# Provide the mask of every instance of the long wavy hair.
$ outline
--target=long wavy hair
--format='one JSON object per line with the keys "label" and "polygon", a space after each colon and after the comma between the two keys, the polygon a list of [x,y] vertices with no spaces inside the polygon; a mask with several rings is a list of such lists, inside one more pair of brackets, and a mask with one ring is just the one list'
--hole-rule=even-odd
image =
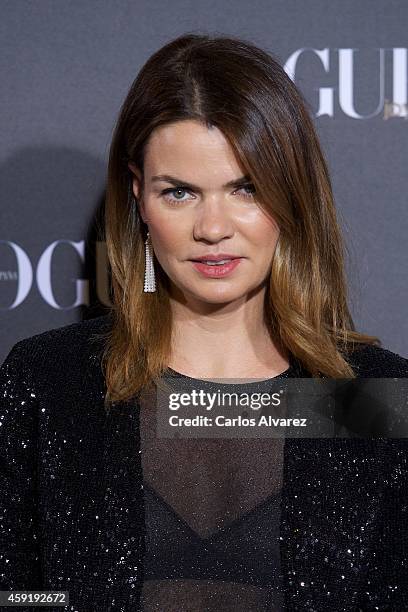
{"label": "long wavy hair", "polygon": [[255,187],[258,204],[274,217],[281,229],[273,259],[265,300],[265,319],[271,333],[313,377],[350,378],[356,376],[346,358],[347,353],[360,343],[381,344],[377,337],[356,332],[349,310],[344,265],[344,246],[337,218],[328,168],[305,99],[276,59],[250,42],[238,38],[189,33],[168,43],[150,57],[131,86],[119,114],[110,149],[106,198],[104,231],[112,282],[112,327],[105,336],[103,364],[107,389],[105,405],[132,398],[160,377],[168,365],[171,348],[172,320],[169,297],[169,279],[155,259],[157,290],[153,293],[143,293],[145,259],[144,246],[147,228],[141,218],[132,190],[132,174],[127,163],[134,162],[142,173],[146,143],[155,129],[166,124],[191,119],[220,128]]}

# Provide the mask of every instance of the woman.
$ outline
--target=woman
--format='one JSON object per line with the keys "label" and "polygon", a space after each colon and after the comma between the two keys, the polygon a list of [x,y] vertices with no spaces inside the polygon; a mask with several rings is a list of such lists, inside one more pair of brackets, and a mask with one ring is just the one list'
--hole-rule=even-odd
{"label": "woman", "polygon": [[69,610],[219,611],[224,610],[401,610],[408,606],[404,521],[407,489],[404,440],[267,437],[161,435],[156,392],[164,380],[184,389],[206,388],[229,390],[264,391],[291,378],[408,377],[408,360],[380,347],[378,339],[355,331],[347,304],[342,245],[327,168],[306,105],[295,85],[272,57],[245,40],[187,34],[167,44],[148,60],[133,84],[122,107],[111,146],[105,216],[105,235],[112,273],[113,308],[104,316],[43,333],[16,343],[1,368],[1,479],[3,498],[0,586],[5,590],[69,590]]}

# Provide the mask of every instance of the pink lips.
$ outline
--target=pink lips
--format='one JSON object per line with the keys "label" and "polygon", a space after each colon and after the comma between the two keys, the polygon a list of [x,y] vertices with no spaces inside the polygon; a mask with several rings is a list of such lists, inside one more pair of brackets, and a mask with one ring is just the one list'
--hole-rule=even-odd
{"label": "pink lips", "polygon": [[194,258],[192,258],[192,261],[217,261],[227,259],[235,259],[241,257],[236,255],[227,253],[210,253]]}
{"label": "pink lips", "polygon": [[[201,261],[192,261],[193,266],[196,270],[202,274],[207,277],[213,278],[217,278],[224,277],[232,272],[241,262],[243,258],[235,258],[223,264],[217,265],[208,265]],[[228,256],[222,256],[218,255],[216,256],[209,256],[205,258],[208,261],[215,261],[224,259],[228,259]]]}

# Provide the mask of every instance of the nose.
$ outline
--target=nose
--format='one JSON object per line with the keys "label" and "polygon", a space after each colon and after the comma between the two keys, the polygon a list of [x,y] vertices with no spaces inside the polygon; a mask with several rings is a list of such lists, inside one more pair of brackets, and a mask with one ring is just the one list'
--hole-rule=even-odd
{"label": "nose", "polygon": [[228,203],[221,197],[214,195],[203,199],[198,208],[194,223],[193,235],[195,240],[203,240],[209,242],[218,242],[223,239],[233,236],[234,232],[234,226],[231,214],[228,210]]}

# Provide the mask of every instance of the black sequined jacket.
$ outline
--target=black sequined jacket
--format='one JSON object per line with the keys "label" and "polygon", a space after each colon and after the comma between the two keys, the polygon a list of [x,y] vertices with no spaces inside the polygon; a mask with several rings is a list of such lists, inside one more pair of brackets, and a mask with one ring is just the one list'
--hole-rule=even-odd
{"label": "black sequined jacket", "polygon": [[[107,415],[103,409],[104,381],[100,361],[100,343],[89,341],[93,334],[106,330],[111,323],[108,315],[45,332],[16,342],[0,369],[0,590],[69,590],[70,598],[69,610],[78,612],[139,611],[144,549],[142,483],[138,414],[133,405],[124,402]],[[281,554],[287,611],[408,611],[408,512],[407,447],[405,439],[289,439],[285,440],[281,527]],[[358,377],[408,377],[408,360],[382,348],[367,346],[354,353],[350,361]]]}

